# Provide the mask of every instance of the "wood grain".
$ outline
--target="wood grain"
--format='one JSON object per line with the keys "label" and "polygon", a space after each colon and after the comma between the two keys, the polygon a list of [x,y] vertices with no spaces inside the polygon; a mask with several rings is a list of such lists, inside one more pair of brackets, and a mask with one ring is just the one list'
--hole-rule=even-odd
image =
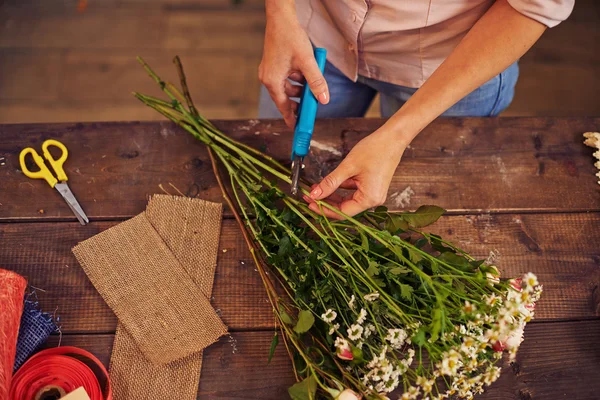
{"label": "wood grain", "polygon": [[[513,277],[531,271],[537,274],[544,287],[543,298],[536,310],[536,318],[540,320],[597,317],[593,291],[598,289],[600,258],[600,233],[596,228],[600,223],[600,213],[524,214],[456,216],[443,217],[430,231],[440,234],[480,258],[487,258],[491,250],[499,254],[497,262],[504,277]],[[115,331],[116,318],[95,290],[71,253],[71,248],[79,242],[112,226],[116,222],[96,222],[83,227],[76,223],[54,223],[0,224],[0,265],[24,275],[32,286],[41,289],[37,292],[41,305],[47,310],[59,309],[63,333],[102,332]],[[272,313],[260,279],[234,220],[224,220],[222,229],[218,265],[216,272],[212,303],[231,330],[266,329],[273,326]]]}
{"label": "wood grain", "polygon": [[[584,211],[600,209],[600,200],[590,149],[582,144],[582,133],[593,129],[600,124],[600,119],[540,118],[502,118],[494,119],[459,118],[437,120],[421,133],[406,152],[389,189],[390,197],[410,187],[415,192],[407,208],[414,208],[423,204],[437,204],[453,212],[488,211],[495,212],[518,211]],[[4,190],[0,194],[0,220],[75,219],[59,194],[50,193],[46,183],[25,178],[20,171],[17,155],[24,146],[39,146],[47,138],[59,139],[71,150],[66,166],[70,187],[91,219],[129,217],[142,211],[148,195],[160,192],[159,184],[168,187],[169,181],[183,192],[216,201],[221,199],[204,146],[170,122],[150,123],[111,123],[16,125],[0,125],[0,155],[6,157],[5,165],[0,167]],[[334,152],[318,150],[315,144],[307,163],[306,175],[315,181],[330,172],[355,143],[381,125],[384,121],[377,119],[335,119],[317,121],[314,140],[332,148]],[[222,130],[255,147],[264,149],[279,159],[288,163],[291,143],[290,131],[280,120],[214,121]],[[399,209],[402,205],[389,198],[387,204],[393,209]]]}
{"label": "wood grain", "polygon": [[[23,49],[0,49],[0,96],[0,100],[57,100],[60,82],[60,74],[63,56],[60,52],[40,52]],[[44,65],[43,69],[39,69],[39,65]],[[5,112],[0,112],[0,119],[1,115]]]}
{"label": "wood grain", "polygon": [[[509,400],[538,399],[550,400],[559,399],[595,400],[600,389],[600,381],[596,378],[600,372],[600,353],[595,350],[600,332],[600,320],[547,323],[530,323],[525,330],[525,339],[518,354],[516,363],[510,365],[504,360],[502,375],[479,399]],[[197,399],[278,399],[287,398],[286,390],[293,382],[291,365],[282,345],[278,347],[270,365],[266,361],[273,332],[240,332],[233,334],[233,344],[229,338],[224,338],[204,352],[203,366]],[[61,344],[83,347],[96,355],[107,365],[113,338],[112,334],[101,335],[63,335]],[[47,346],[55,346],[59,339],[53,336]]]}
{"label": "wood grain", "polygon": [[[62,82],[60,98],[72,102],[78,100],[84,101],[131,103],[140,104],[130,93],[136,91],[155,96],[162,96],[162,92],[154,80],[147,75],[136,59],[137,55],[142,56],[165,81],[178,82],[177,73],[171,59],[179,53],[175,50],[147,50],[118,54],[99,54],[92,51],[79,50],[67,52],[63,66],[63,72],[67,78]],[[203,55],[183,55],[182,60],[187,67],[186,73],[190,86],[191,93],[199,93],[204,101],[199,102],[198,106],[214,104],[227,104],[236,105],[244,102],[257,104],[258,100],[255,93],[248,93],[246,70],[241,68],[235,68],[236,65],[254,63],[249,57],[239,55],[205,54]],[[95,79],[89,79],[90,74],[95,74]],[[211,76],[212,80],[207,80],[205,76]]]}
{"label": "wood grain", "polygon": [[[165,121],[162,116],[144,105],[128,98],[121,101],[104,101],[100,102],[95,100],[86,101],[78,100],[0,100],[0,120],[15,123],[46,123],[72,121],[85,122],[104,122],[137,120],[142,121]],[[253,118],[256,114],[256,105],[248,104],[242,102],[238,104],[204,104],[202,108],[204,114],[212,119],[221,118]]]}
{"label": "wood grain", "polygon": [[153,11],[146,12],[142,9],[109,9],[86,13],[77,13],[74,6],[70,9],[46,11],[42,8],[12,8],[0,9],[0,48],[6,48],[25,47],[43,49],[94,48],[98,49],[115,48],[122,48],[137,49],[161,47],[166,35],[166,21],[160,12]]}

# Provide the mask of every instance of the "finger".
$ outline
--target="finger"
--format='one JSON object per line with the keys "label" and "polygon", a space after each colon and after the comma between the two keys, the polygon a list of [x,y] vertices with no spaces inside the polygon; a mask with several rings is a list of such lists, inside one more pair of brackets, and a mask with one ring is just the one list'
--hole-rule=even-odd
{"label": "finger", "polygon": [[288,81],[286,79],[285,84],[285,92],[288,97],[300,97],[302,89],[302,86],[293,85]]}
{"label": "finger", "polygon": [[[286,96],[284,91],[274,91],[269,88],[269,92],[275,104],[282,115],[286,124],[289,128],[293,128],[295,125],[295,121],[296,119],[294,111],[292,109],[292,101]],[[283,89],[283,84],[281,88]]]}
{"label": "finger", "polygon": [[351,177],[353,172],[352,168],[349,163],[342,162],[335,170],[328,175],[311,191],[310,196],[312,198],[318,200],[326,198],[333,194],[341,184]]}
{"label": "finger", "polygon": [[[333,219],[340,220],[344,218],[339,214],[325,206],[322,206],[316,203],[311,203],[310,205],[309,203],[309,208],[313,211],[330,219]],[[336,208],[338,209],[340,208],[340,204],[332,203],[328,202],[331,206]]]}
{"label": "finger", "polygon": [[357,184],[355,180],[353,179],[348,179],[340,184],[340,188],[345,189],[352,190],[356,190],[357,188]]}
{"label": "finger", "polygon": [[341,203],[339,210],[346,215],[350,216],[354,216],[359,213],[366,210],[372,206],[362,204],[354,199],[350,199]]}
{"label": "finger", "polygon": [[345,214],[349,216],[353,216],[372,207],[382,204],[383,200],[379,200],[379,196],[375,197],[366,195],[360,190],[356,190],[351,197],[347,197],[340,205],[340,210]]}
{"label": "finger", "polygon": [[305,82],[304,76],[299,72],[292,72],[289,77],[289,79],[302,84]]}
{"label": "finger", "polygon": [[329,92],[327,83],[323,75],[320,70],[316,61],[314,58],[310,57],[303,64],[301,70],[311,91],[321,104],[329,104]]}

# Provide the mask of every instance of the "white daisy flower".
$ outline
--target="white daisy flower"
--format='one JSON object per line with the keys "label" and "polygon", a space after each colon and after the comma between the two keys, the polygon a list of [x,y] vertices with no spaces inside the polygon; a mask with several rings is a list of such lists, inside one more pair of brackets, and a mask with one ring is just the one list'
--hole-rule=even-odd
{"label": "white daisy flower", "polygon": [[525,284],[525,288],[524,289],[531,292],[539,283],[537,277],[532,273],[529,273],[525,274],[522,280]]}
{"label": "white daisy flower", "polygon": [[401,329],[388,329],[388,333],[385,339],[391,344],[392,348],[397,349],[401,347],[404,343],[408,335],[407,334],[405,330]]}
{"label": "white daisy flower", "polygon": [[371,302],[372,302],[379,298],[379,296],[380,296],[378,292],[373,292],[373,293],[365,295],[364,298],[366,301]]}
{"label": "white daisy flower", "polygon": [[355,297],[356,296],[352,295],[348,303],[349,308],[353,310],[355,306]]}
{"label": "white daisy flower", "polygon": [[363,337],[366,339],[373,333],[377,330],[373,324],[367,324],[363,333]]}
{"label": "white daisy flower", "polygon": [[334,310],[330,309],[328,309],[325,313],[321,315],[322,320],[328,323],[330,323],[334,321],[337,316],[337,314]]}
{"label": "white daisy flower", "polygon": [[340,328],[340,324],[336,324],[338,323],[335,324],[331,326],[329,331],[329,335],[331,335]]}
{"label": "white daisy flower", "polygon": [[347,330],[348,338],[351,340],[357,340],[361,338],[363,333],[364,329],[361,325],[355,324],[354,324]]}
{"label": "white daisy flower", "polygon": [[441,373],[445,375],[452,376],[456,374],[458,370],[461,365],[460,355],[456,350],[451,350],[444,353],[442,361],[439,367]]}
{"label": "white daisy flower", "polygon": [[366,310],[363,308],[361,308],[361,310],[357,319],[356,323],[359,324],[363,324],[366,318],[367,314]]}

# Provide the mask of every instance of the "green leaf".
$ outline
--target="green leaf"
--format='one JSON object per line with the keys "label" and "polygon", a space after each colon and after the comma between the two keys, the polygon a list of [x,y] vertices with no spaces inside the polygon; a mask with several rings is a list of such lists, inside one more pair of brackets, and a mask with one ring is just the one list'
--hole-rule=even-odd
{"label": "green leaf", "polygon": [[449,264],[460,267],[465,267],[469,269],[470,265],[467,259],[456,254],[451,252],[446,252],[437,257],[439,258],[438,259]]}
{"label": "green leaf", "polygon": [[405,300],[410,301],[412,297],[412,292],[413,294],[414,289],[412,286],[405,284],[400,283],[399,286],[400,286],[401,294],[401,295]]}
{"label": "green leaf", "polygon": [[276,348],[278,344],[279,339],[278,338],[278,332],[275,332],[274,336],[271,343],[268,360],[268,364],[270,363],[274,354]]}
{"label": "green leaf", "polygon": [[292,400],[311,400],[315,399],[316,391],[317,387],[317,383],[314,376],[310,375],[310,376],[288,388],[288,392]]}
{"label": "green leaf", "polygon": [[290,239],[287,235],[284,235],[279,242],[279,247],[277,253],[280,257],[284,256],[292,251],[293,247],[293,246]]}
{"label": "green leaf", "polygon": [[416,240],[414,244],[416,247],[420,249],[424,247],[428,242],[429,241],[425,238],[421,238],[417,240]]}
{"label": "green leaf", "polygon": [[282,308],[280,308],[279,314],[281,321],[288,325],[293,325],[293,320],[291,316]]}
{"label": "green leaf", "polygon": [[300,334],[308,331],[313,325],[315,320],[312,312],[305,310],[301,310],[298,315],[298,321],[294,327],[294,331]]}
{"label": "green leaf", "polygon": [[409,257],[412,263],[413,262],[415,264],[421,260],[422,258],[422,256],[416,251],[412,249],[408,248]]}
{"label": "green leaf", "polygon": [[372,277],[376,275],[379,275],[379,268],[377,262],[373,261],[369,261],[369,266],[366,271],[367,275],[370,277]]}
{"label": "green leaf", "polygon": [[411,341],[420,347],[424,345],[426,342],[426,338],[424,330],[422,326],[412,338]]}
{"label": "green leaf", "polygon": [[353,345],[351,345],[351,352],[353,356],[352,364],[359,364],[363,362],[364,362],[363,350]]}
{"label": "green leaf", "polygon": [[402,218],[407,222],[410,227],[417,228],[421,228],[430,225],[438,220],[439,218],[445,211],[444,209],[436,206],[430,205],[423,205],[417,209],[414,213],[408,213],[402,214]]}
{"label": "green leaf", "polygon": [[385,281],[381,279],[377,278],[373,278],[373,282],[379,287],[382,288],[386,287]]}
{"label": "green leaf", "polygon": [[374,212],[376,213],[380,213],[387,212],[388,208],[384,206],[379,206],[375,208]]}
{"label": "green leaf", "polygon": [[431,269],[434,274],[435,274],[439,271],[439,267],[438,263],[434,260],[432,260],[431,263]]}
{"label": "green leaf", "polygon": [[395,214],[389,214],[384,224],[384,228],[391,234],[396,234],[400,230],[404,231],[408,230],[409,224],[405,221],[401,215]]}
{"label": "green leaf", "polygon": [[408,268],[402,266],[398,266],[389,270],[389,272],[395,275],[406,274],[411,272],[411,270],[407,269]]}
{"label": "green leaf", "polygon": [[432,317],[432,322],[430,326],[431,328],[431,336],[430,341],[434,342],[438,340],[440,332],[442,329],[444,314],[443,309],[437,308],[433,310]]}
{"label": "green leaf", "polygon": [[367,253],[369,250],[369,244],[367,236],[361,231],[360,233],[361,239],[361,246]]}

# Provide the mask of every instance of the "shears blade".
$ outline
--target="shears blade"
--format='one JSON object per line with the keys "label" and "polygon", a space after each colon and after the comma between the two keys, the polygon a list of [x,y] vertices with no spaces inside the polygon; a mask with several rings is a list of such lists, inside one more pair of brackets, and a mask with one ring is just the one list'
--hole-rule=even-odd
{"label": "shears blade", "polygon": [[292,164],[291,187],[290,191],[293,197],[298,197],[299,185],[300,178],[303,166],[303,157],[298,156],[294,156]]}
{"label": "shears blade", "polygon": [[66,182],[60,182],[54,186],[64,199],[78,220],[82,225],[89,223],[89,219],[84,212],[71,191]]}

